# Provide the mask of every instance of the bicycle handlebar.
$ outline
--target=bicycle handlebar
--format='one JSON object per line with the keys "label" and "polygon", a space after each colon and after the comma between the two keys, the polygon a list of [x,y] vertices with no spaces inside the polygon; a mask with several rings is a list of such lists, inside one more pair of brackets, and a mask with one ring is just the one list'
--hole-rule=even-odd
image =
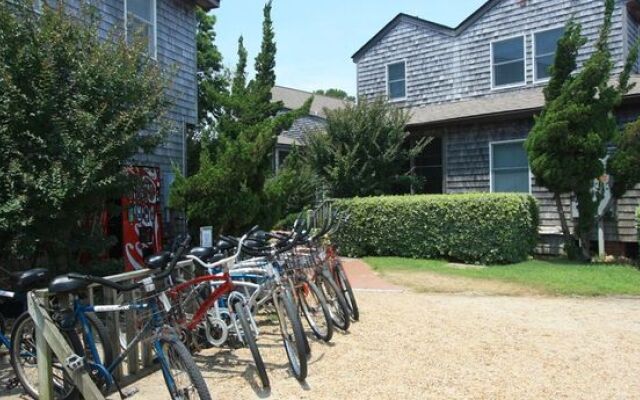
{"label": "bicycle handlebar", "polygon": [[[73,279],[83,280],[90,283],[94,283],[109,287],[121,292],[128,292],[139,288],[143,286],[143,282],[137,282],[125,285],[111,281],[102,277],[76,273],[71,273],[67,275]],[[161,273],[152,275],[151,278],[155,280],[160,280],[165,278],[171,274],[175,268],[179,259],[181,258],[191,240],[190,235],[186,235],[185,239],[181,242],[168,267],[164,269]]]}

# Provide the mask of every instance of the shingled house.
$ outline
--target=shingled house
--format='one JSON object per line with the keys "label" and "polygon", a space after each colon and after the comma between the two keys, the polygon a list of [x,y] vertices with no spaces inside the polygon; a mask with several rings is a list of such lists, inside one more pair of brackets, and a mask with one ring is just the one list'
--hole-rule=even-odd
{"label": "shingled house", "polygon": [[[194,128],[197,122],[197,58],[196,35],[197,28],[196,7],[199,6],[208,11],[219,7],[220,0],[102,0],[90,3],[96,6],[101,20],[100,33],[106,39],[111,34],[122,35],[130,42],[137,38],[148,44],[147,51],[149,56],[171,74],[166,96],[170,106],[163,122],[168,123],[169,131],[165,141],[151,154],[139,154],[127,161],[131,172],[141,176],[143,184],[135,192],[115,201],[122,206],[122,214],[109,216],[108,229],[109,233],[118,237],[120,246],[115,246],[111,255],[117,257],[124,255],[129,269],[141,263],[143,255],[161,246],[164,232],[174,232],[174,225],[184,221],[176,220],[167,206],[169,188],[174,179],[173,166],[178,166],[184,173],[186,157],[185,138],[187,131]],[[62,4],[71,13],[78,11],[85,0],[68,0],[61,2],[54,0],[36,0],[34,4],[38,13],[44,6],[57,7]]]}
{"label": "shingled house", "polygon": [[332,97],[315,94],[306,91],[280,86],[275,86],[272,90],[272,99],[274,102],[281,101],[284,106],[283,112],[294,110],[302,107],[307,100],[313,96],[314,98],[310,108],[309,114],[297,119],[288,130],[284,131],[279,135],[274,155],[274,169],[277,170],[291,150],[293,146],[299,146],[304,145],[304,136],[316,131],[323,130],[326,125],[326,110],[334,110],[344,108],[349,102]]}
{"label": "shingled house", "polygon": [[[597,0],[488,0],[476,11],[456,27],[448,27],[435,22],[404,14],[399,14],[352,56],[357,68],[358,97],[386,96],[389,102],[409,110],[412,115],[408,128],[414,137],[427,136],[435,137],[422,156],[414,160],[414,170],[427,179],[426,193],[501,192],[520,192],[533,194],[540,202],[541,231],[544,239],[539,251],[552,253],[559,252],[559,219],[550,193],[537,185],[531,174],[523,143],[533,125],[533,116],[540,111],[544,102],[542,90],[549,78],[549,66],[553,63],[557,41],[562,34],[565,23],[572,17],[583,26],[583,35],[588,36],[588,43],[580,51],[579,64],[589,57],[603,19],[604,2]],[[640,201],[640,187],[618,201],[604,228],[610,252],[637,254],[637,233],[633,213]],[[615,62],[615,74],[620,72],[630,48],[640,33],[637,0],[616,0],[610,46]],[[637,119],[640,112],[640,87],[636,86],[616,113],[621,124]],[[566,199],[567,217],[572,218],[571,199]],[[633,75],[633,81],[640,82],[640,75]]]}

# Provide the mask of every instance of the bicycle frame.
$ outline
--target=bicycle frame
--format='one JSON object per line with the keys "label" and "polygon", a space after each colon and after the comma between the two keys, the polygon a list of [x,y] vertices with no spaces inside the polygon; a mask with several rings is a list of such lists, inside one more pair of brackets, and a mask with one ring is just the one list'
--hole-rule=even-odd
{"label": "bicycle frame", "polygon": [[[153,331],[157,331],[164,327],[164,317],[156,298],[152,298],[148,303],[137,304],[111,305],[93,306],[95,305],[83,305],[77,297],[74,301],[74,317],[80,322],[83,336],[93,359],[88,361],[89,367],[95,369],[104,378],[107,383],[108,387],[112,386],[115,382],[113,375],[114,370],[121,364],[134,347]],[[87,313],[117,312],[131,310],[148,310],[151,312],[151,318],[137,334],[134,338],[120,354],[109,366],[105,366],[100,359],[95,340],[88,320],[86,316]],[[154,349],[159,360],[170,391],[174,391],[176,386],[169,371],[169,366],[162,351],[160,342],[157,336],[154,339]]]}

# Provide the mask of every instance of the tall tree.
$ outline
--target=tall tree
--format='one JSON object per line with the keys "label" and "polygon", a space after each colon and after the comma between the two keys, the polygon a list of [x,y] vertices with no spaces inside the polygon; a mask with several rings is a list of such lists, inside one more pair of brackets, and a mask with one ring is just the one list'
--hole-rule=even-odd
{"label": "tall tree", "polygon": [[141,136],[138,132],[154,121],[159,121],[166,104],[164,93],[166,82],[156,63],[143,53],[144,43],[130,48],[121,36],[105,40],[100,39],[99,22],[96,10],[87,6],[77,15],[71,16],[45,7],[41,15],[35,15],[29,7],[16,7],[12,0],[0,0],[0,144],[0,244],[3,256],[40,258],[61,269],[72,266],[81,254],[95,254],[96,243],[103,239],[99,216],[107,201],[124,193],[128,180],[123,171],[124,163],[141,149],[152,150],[162,138],[161,132],[151,131]]}
{"label": "tall tree", "polygon": [[[618,85],[611,85],[610,81],[613,65],[608,43],[615,0],[605,0],[604,21],[592,54],[576,74],[578,50],[587,42],[581,35],[581,26],[572,21],[567,24],[564,35],[559,41],[555,63],[551,69],[551,79],[545,91],[545,106],[540,115],[536,117],[534,126],[525,144],[529,157],[532,171],[538,184],[547,188],[553,193],[562,225],[566,248],[570,256],[578,256],[584,259],[590,259],[590,242],[601,197],[594,192],[594,181],[606,172],[602,160],[607,156],[608,146],[619,134],[613,109],[621,103],[623,95],[630,89],[629,80],[634,60],[637,56],[637,47],[632,51],[619,78]],[[573,193],[577,197],[579,215],[574,233],[570,232],[562,201],[562,194]],[[573,246],[577,238],[580,244],[580,252]]]}
{"label": "tall tree", "polygon": [[186,178],[180,177],[172,187],[170,199],[172,205],[186,208],[192,226],[215,224],[219,232],[238,232],[250,225],[260,222],[268,212],[269,204],[264,184],[271,173],[271,156],[275,147],[277,135],[292,124],[297,117],[309,111],[309,101],[302,110],[281,115],[276,115],[282,104],[271,102],[271,90],[275,82],[275,64],[276,48],[271,16],[271,2],[264,6],[263,36],[261,50],[255,61],[256,77],[247,84],[246,77],[247,52],[241,37],[238,44],[239,58],[229,93],[223,98],[221,115],[215,126],[216,135],[209,136],[210,143],[202,148],[200,169],[193,176]]}
{"label": "tall tree", "polygon": [[201,138],[211,134],[211,128],[220,117],[222,112],[221,104],[228,91],[228,76],[222,65],[222,56],[215,43],[216,36],[215,29],[216,17],[207,13],[199,7],[196,8],[197,28],[196,38],[197,52],[198,113],[198,128],[188,132],[187,143],[187,175],[193,174],[198,169],[202,142]]}
{"label": "tall tree", "polygon": [[409,116],[407,112],[388,104],[383,98],[370,101],[362,101],[355,105],[350,104],[340,110],[327,110],[327,130],[309,134],[305,152],[307,161],[314,169],[317,174],[327,184],[332,196],[340,197],[370,196],[394,193],[399,189],[408,192],[411,184],[418,185],[419,181],[410,175],[408,170],[402,171],[403,165],[408,165],[410,158],[420,153],[429,140],[424,138],[411,148],[407,147],[408,134],[405,129]]}
{"label": "tall tree", "polygon": [[199,105],[198,114],[198,118],[201,125],[210,125],[214,124],[216,118],[220,116],[221,111],[220,98],[222,94],[226,92],[226,86],[227,80],[223,70],[222,60],[222,56],[215,43],[216,35],[214,28],[216,21],[215,15],[209,14],[199,7],[196,8],[197,26],[196,42],[197,46],[197,68],[198,90],[198,101]]}

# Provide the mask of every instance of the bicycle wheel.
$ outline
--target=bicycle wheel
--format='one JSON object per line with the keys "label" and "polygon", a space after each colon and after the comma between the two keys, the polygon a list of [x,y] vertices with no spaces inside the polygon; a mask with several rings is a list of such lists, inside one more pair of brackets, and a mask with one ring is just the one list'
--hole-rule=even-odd
{"label": "bicycle wheel", "polygon": [[156,346],[156,351],[161,364],[166,385],[173,400],[189,400],[194,399],[211,400],[210,394],[204,379],[193,358],[186,347],[180,340],[173,336],[167,335],[163,335],[158,338]]}
{"label": "bicycle wheel", "polygon": [[349,306],[350,314],[354,321],[359,321],[359,310],[354,293],[348,278],[340,261],[338,261],[335,267],[335,274],[337,283],[341,290],[348,306]]}
{"label": "bicycle wheel", "polygon": [[344,331],[348,330],[350,325],[349,309],[341,292],[333,279],[326,270],[317,275],[317,284],[323,293],[330,311],[333,324],[338,328]]}
{"label": "bicycle wheel", "polygon": [[289,291],[285,289],[280,292],[274,299],[275,306],[286,353],[294,376],[300,381],[304,381],[307,376],[307,353],[305,343],[305,337],[303,329],[291,295]]}
{"label": "bicycle wheel", "polygon": [[251,328],[248,315],[244,305],[242,302],[238,301],[233,306],[236,317],[240,323],[240,327],[242,331],[237,333],[239,337],[249,348],[254,360],[255,366],[258,372],[263,388],[266,389],[270,388],[270,383],[268,375],[253,332]]}
{"label": "bicycle wheel", "polygon": [[305,318],[315,336],[320,339],[326,342],[330,341],[333,335],[333,324],[331,320],[331,315],[327,304],[323,294],[313,282],[304,278],[304,286],[298,288],[298,297],[300,300],[300,307]]}
{"label": "bicycle wheel", "polygon": [[[11,335],[11,352],[10,356],[11,364],[22,386],[29,396],[35,399],[39,398],[38,387],[38,375],[36,345],[36,334],[34,321],[28,313],[24,313],[15,321]],[[61,363],[53,353],[53,390],[55,399],[64,400],[77,399],[79,394],[71,379],[64,370]],[[82,354],[82,345],[77,335],[72,331],[67,331],[63,330],[62,333],[66,338],[68,343],[76,354]]]}

